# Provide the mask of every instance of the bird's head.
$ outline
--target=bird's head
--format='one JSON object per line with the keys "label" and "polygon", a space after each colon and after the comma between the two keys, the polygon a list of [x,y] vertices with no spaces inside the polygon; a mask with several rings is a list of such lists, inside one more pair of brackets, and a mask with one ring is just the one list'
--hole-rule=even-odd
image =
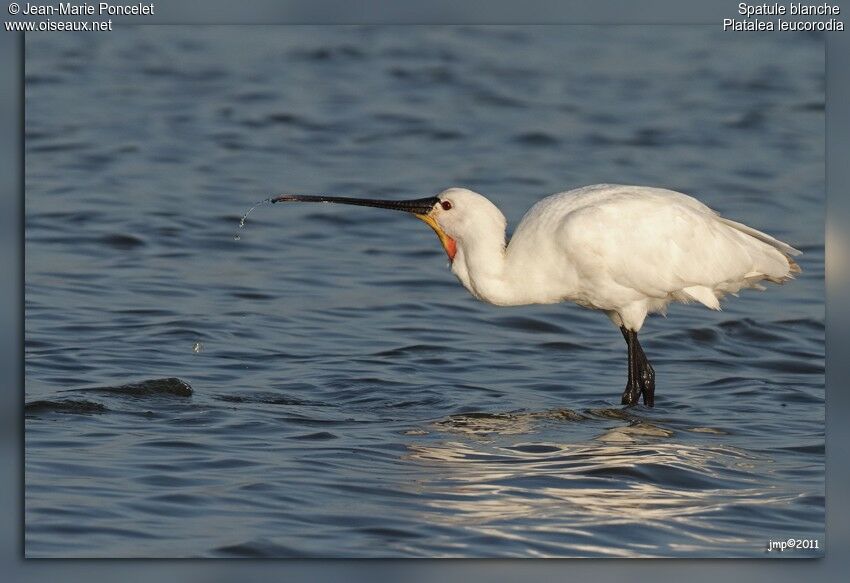
{"label": "bird's head", "polygon": [[412,214],[430,226],[436,233],[450,261],[454,260],[458,250],[458,245],[471,244],[476,241],[485,240],[497,236],[503,239],[506,226],[505,218],[499,209],[484,196],[463,188],[450,188],[433,197],[399,201],[393,201],[327,196],[294,195],[286,194],[271,198],[271,203],[286,202],[315,202],[344,204],[404,211]]}
{"label": "bird's head", "polygon": [[453,261],[459,245],[463,246],[497,237],[503,241],[506,227],[506,219],[499,209],[483,195],[464,188],[450,188],[437,195],[437,202],[428,214],[416,216],[432,227],[438,236],[450,260]]}

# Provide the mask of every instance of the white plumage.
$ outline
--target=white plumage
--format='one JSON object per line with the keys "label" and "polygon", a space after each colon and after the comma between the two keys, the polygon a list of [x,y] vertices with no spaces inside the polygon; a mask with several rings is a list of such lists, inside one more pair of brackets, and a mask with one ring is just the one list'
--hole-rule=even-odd
{"label": "white plumage", "polygon": [[634,406],[641,395],[646,406],[654,405],[655,374],[636,336],[649,313],[664,312],[671,301],[699,302],[712,309],[720,309],[719,299],[745,288],[762,288],[761,280],[782,283],[801,270],[791,257],[801,252],[761,231],[722,217],[691,196],[661,188],[600,184],[552,195],[536,203],[520,222],[509,244],[506,240],[506,219],[499,209],[484,196],[463,188],[451,188],[434,197],[404,201],[387,201],[326,196],[281,195],[269,201],[338,203],[392,209],[412,213],[435,230],[451,262],[451,269],[469,292],[481,300],[500,306],[553,303],[570,301],[589,308],[604,311],[625,337],[628,349],[628,380],[621,402]]}
{"label": "white plumage", "polygon": [[552,195],[538,202],[524,215],[509,244],[505,244],[506,221],[498,208],[481,195],[465,189],[448,189],[437,197],[452,204],[451,210],[435,209],[437,223],[458,245],[451,269],[467,289],[478,298],[497,305],[515,305],[569,301],[606,312],[615,324],[639,332],[647,313],[664,312],[670,301],[699,302],[712,309],[720,309],[719,298],[746,288],[761,288],[760,281],[784,282],[800,269],[790,257],[801,252],[762,232],[724,218],[694,198],[678,192],[658,188],[601,184]]}

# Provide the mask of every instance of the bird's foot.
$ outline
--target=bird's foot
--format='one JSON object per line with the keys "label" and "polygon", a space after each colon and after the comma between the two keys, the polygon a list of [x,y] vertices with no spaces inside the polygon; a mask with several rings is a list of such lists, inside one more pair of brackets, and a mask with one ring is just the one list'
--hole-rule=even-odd
{"label": "bird's foot", "polygon": [[635,383],[629,383],[626,387],[622,396],[621,404],[629,406],[633,406],[638,404],[639,399],[642,392],[641,388]]}
{"label": "bird's foot", "polygon": [[638,379],[638,383],[640,386],[640,392],[643,398],[643,402],[645,406],[654,407],[655,378],[655,372],[651,365],[645,361],[639,370]]}
{"label": "bird's foot", "polygon": [[641,397],[645,406],[654,407],[655,375],[654,370],[648,362],[644,362],[639,368],[637,378],[629,381],[622,396],[621,402],[623,405],[632,406],[637,405]]}

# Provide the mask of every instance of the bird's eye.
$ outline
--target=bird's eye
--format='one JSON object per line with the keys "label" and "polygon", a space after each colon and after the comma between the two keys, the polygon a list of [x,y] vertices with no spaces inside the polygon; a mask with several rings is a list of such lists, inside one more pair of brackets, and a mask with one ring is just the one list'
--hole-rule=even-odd
{"label": "bird's eye", "polygon": [[441,201],[441,205],[442,209],[447,211],[451,209],[453,207],[452,206],[451,202],[447,201]]}

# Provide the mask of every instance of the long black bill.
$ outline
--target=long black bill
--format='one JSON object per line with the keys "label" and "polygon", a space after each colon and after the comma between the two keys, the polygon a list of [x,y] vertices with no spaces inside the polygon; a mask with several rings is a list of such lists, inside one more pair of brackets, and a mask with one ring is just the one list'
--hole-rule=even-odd
{"label": "long black bill", "polygon": [[387,209],[407,212],[419,215],[427,215],[440,200],[436,197],[430,197],[418,199],[398,201],[392,201],[329,196],[284,194],[270,199],[271,203],[286,202],[305,202],[334,203]]}

